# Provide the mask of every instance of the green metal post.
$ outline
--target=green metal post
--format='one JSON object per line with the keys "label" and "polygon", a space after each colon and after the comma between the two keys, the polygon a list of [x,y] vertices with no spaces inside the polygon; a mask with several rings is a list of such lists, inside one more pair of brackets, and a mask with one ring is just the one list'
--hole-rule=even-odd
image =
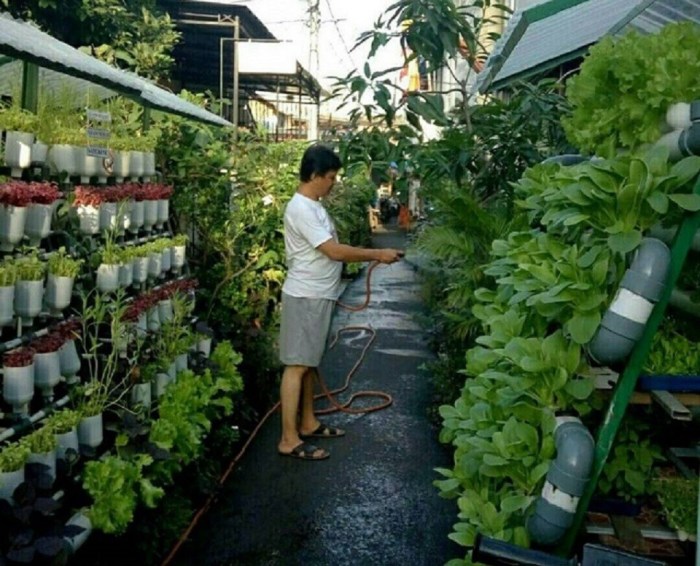
{"label": "green metal post", "polygon": [[[637,380],[650,351],[652,340],[663,318],[673,289],[678,279],[695,234],[700,226],[700,211],[689,215],[682,222],[674,238],[671,250],[671,262],[667,285],[661,298],[654,308],[646,325],[643,335],[633,350],[625,369],[620,377],[597,437],[594,462],[590,480],[584,493],[579,502],[573,523],[559,549],[562,555],[570,555],[584,523],[589,504],[611,450],[616,435],[636,386]],[[694,194],[700,194],[700,178],[698,178],[694,187]]]}
{"label": "green metal post", "polygon": [[23,64],[23,74],[21,98],[21,104],[22,108],[30,111],[36,113],[38,109],[39,72],[39,67],[35,64],[24,61]]}

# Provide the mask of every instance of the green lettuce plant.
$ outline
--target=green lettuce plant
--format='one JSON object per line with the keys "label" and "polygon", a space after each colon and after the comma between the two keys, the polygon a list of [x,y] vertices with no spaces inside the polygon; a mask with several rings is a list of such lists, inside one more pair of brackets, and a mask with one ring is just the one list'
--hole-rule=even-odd
{"label": "green lettuce plant", "polygon": [[33,252],[28,255],[19,258],[15,261],[17,277],[17,280],[22,281],[38,281],[43,279],[45,274],[46,266],[39,258],[37,252]]}
{"label": "green lettuce plant", "polygon": [[8,259],[4,259],[0,264],[0,287],[5,287],[14,285],[17,278],[17,272],[15,263]]}
{"label": "green lettuce plant", "polygon": [[77,411],[69,409],[62,409],[64,410],[57,411],[48,416],[45,422],[44,426],[49,429],[55,434],[64,434],[71,431],[75,427],[76,427],[82,418],[82,415]]}
{"label": "green lettuce plant", "polygon": [[74,258],[68,253],[64,247],[61,248],[49,256],[47,264],[49,273],[57,276],[75,278],[79,274],[81,265],[83,264],[84,260],[78,258]]}
{"label": "green lettuce plant", "polygon": [[30,453],[30,451],[26,444],[22,442],[16,442],[4,446],[0,450],[0,472],[13,472],[21,469],[24,465]]}
{"label": "green lettuce plant", "polygon": [[44,426],[34,431],[20,440],[24,443],[31,452],[37,454],[51,452],[56,448],[57,444],[53,429],[51,427]]}
{"label": "green lettuce plant", "polygon": [[700,26],[694,23],[684,22],[664,26],[658,33],[644,34],[632,31],[620,37],[606,36],[590,49],[578,75],[568,81],[566,95],[572,109],[572,115],[561,120],[570,141],[582,151],[610,158],[618,148],[634,149],[643,144],[654,142],[660,138],[665,114],[670,105],[677,102],[691,102],[700,97],[700,61],[694,54],[700,52]]}

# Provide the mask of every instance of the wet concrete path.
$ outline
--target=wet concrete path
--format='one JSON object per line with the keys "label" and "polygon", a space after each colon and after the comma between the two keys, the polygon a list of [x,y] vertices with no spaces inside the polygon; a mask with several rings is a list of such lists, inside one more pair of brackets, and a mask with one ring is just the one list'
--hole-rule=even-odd
{"label": "wet concrete path", "polygon": [[[332,452],[326,461],[307,462],[279,456],[276,451],[279,432],[279,412],[264,425],[224,487],[218,501],[203,518],[173,563],[181,565],[368,565],[437,566],[464,553],[447,538],[455,518],[455,503],[440,499],[432,483],[437,477],[433,468],[450,465],[449,453],[437,441],[438,430],[430,424],[426,414],[431,393],[427,375],[418,368],[430,357],[425,334],[414,317],[423,309],[415,270],[406,262],[375,268],[372,278],[372,300],[368,309],[357,313],[335,312],[333,331],[348,325],[370,325],[377,333],[375,342],[350,385],[349,391],[383,390],[395,399],[390,408],[360,416],[335,413],[322,419],[347,430],[345,438],[321,440],[317,443]],[[343,334],[337,346],[325,356],[320,370],[330,388],[340,387],[361,352],[368,336]],[[341,300],[349,305],[363,302],[366,282],[363,276],[349,284]],[[404,235],[390,231],[375,234],[374,247],[405,247]]]}

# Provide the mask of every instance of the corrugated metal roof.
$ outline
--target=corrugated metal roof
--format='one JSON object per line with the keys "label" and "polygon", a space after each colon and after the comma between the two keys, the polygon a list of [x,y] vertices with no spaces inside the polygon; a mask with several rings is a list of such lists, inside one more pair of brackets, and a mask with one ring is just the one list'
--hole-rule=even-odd
{"label": "corrugated metal roof", "polygon": [[548,69],[583,55],[588,47],[606,35],[624,32],[631,27],[646,33],[656,32],[668,23],[687,20],[700,22],[700,0],[552,0],[524,10],[517,10],[510,20],[503,35],[496,44],[475,86],[482,93],[513,81]]}
{"label": "corrugated metal roof", "polygon": [[[232,126],[232,124],[216,115],[188,102],[132,73],[117,69],[82,52],[62,42],[43,32],[33,25],[13,18],[6,14],[0,14],[0,53],[16,58],[33,62],[44,68],[82,79],[139,100],[144,104],[157,109],[221,126]],[[79,83],[75,83],[80,88],[85,87]]]}

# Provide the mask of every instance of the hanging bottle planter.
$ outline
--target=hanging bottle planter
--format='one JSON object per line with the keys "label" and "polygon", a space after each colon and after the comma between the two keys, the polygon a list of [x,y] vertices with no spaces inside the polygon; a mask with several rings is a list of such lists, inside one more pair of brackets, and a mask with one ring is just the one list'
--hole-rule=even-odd
{"label": "hanging bottle planter", "polygon": [[77,375],[81,367],[81,361],[77,351],[74,339],[67,339],[59,350],[59,357],[60,371],[61,375],[65,377],[66,383],[73,384],[79,381]]}
{"label": "hanging bottle planter", "polygon": [[13,323],[14,317],[14,297],[16,277],[16,268],[12,262],[0,262],[0,329]]}
{"label": "hanging bottle planter", "polygon": [[24,441],[27,445],[30,451],[26,464],[28,473],[32,473],[33,469],[36,470],[35,475],[43,474],[48,481],[50,487],[56,479],[56,439],[52,430],[45,426],[25,436]]}
{"label": "hanging bottle planter", "polygon": [[100,229],[100,208],[103,201],[103,196],[96,189],[89,187],[76,187],[73,205],[76,209],[79,220],[80,230],[83,234],[93,235],[99,233]]}
{"label": "hanging bottle planter", "polygon": [[148,255],[143,256],[138,256],[134,258],[133,267],[133,283],[135,286],[146,282],[148,277],[149,259]]}
{"label": "hanging bottle planter", "polygon": [[157,278],[161,275],[162,269],[162,253],[158,251],[152,251],[149,255],[149,261],[148,272],[149,276],[153,278]]}
{"label": "hanging bottle planter", "polygon": [[28,415],[28,404],[32,399],[34,395],[34,351],[28,348],[20,348],[6,353],[3,357],[3,397],[6,402],[11,405],[14,413]]}
{"label": "hanging bottle planter", "polygon": [[61,376],[60,365],[59,350],[63,344],[63,339],[56,334],[52,333],[38,339],[32,342],[32,347],[35,351],[34,360],[34,384],[36,388],[40,390],[46,402],[53,400],[53,389],[59,383]]}
{"label": "hanging bottle planter", "polygon": [[31,201],[29,192],[26,190],[27,184],[19,181],[12,181],[0,184],[0,250],[5,251],[12,251],[17,244],[22,240],[26,223],[27,207]]}
{"label": "hanging bottle planter", "polygon": [[17,271],[17,280],[15,284],[14,311],[16,315],[22,318],[22,322],[27,326],[33,326],[33,319],[41,313],[42,309],[44,289],[44,280],[45,266],[38,258],[36,254],[20,258],[16,261]]}
{"label": "hanging bottle planter", "polygon": [[135,407],[139,405],[143,406],[146,410],[150,409],[152,402],[152,387],[151,383],[137,383],[132,386],[130,393],[131,405]]}
{"label": "hanging bottle planter", "polygon": [[144,154],[144,180],[149,181],[152,177],[156,175],[156,170],[155,153],[152,151],[145,151]]}
{"label": "hanging bottle planter", "polygon": [[82,260],[72,258],[63,247],[51,255],[48,260],[48,273],[45,297],[46,304],[49,309],[51,314],[58,315],[71,304],[73,286],[75,278],[79,273]]}
{"label": "hanging bottle planter", "polygon": [[11,176],[18,178],[22,176],[22,171],[30,166],[32,161],[32,148],[34,141],[34,134],[25,132],[13,131],[6,132],[5,149],[5,164],[11,168]]}
{"label": "hanging bottle planter", "polygon": [[103,416],[101,412],[99,414],[83,417],[78,425],[78,436],[81,453],[91,453],[103,443]]}
{"label": "hanging bottle planter", "polygon": [[25,465],[29,454],[29,450],[24,443],[16,442],[5,446],[0,449],[0,499],[10,502],[14,492],[19,485],[25,481]]}
{"label": "hanging bottle planter", "polygon": [[115,263],[114,264],[102,263],[97,270],[96,286],[101,291],[107,293],[116,291],[119,287],[119,273],[120,265]]}
{"label": "hanging bottle planter", "polygon": [[130,178],[135,179],[142,177],[144,174],[144,155],[142,151],[130,151]]}
{"label": "hanging bottle planter", "polygon": [[99,220],[99,231],[112,230],[117,227],[117,212],[118,206],[116,202],[103,202],[100,207]]}
{"label": "hanging bottle planter", "polygon": [[168,299],[163,299],[158,302],[158,309],[159,317],[161,324],[172,321],[174,315],[172,303],[172,299],[166,298]]}
{"label": "hanging bottle planter", "polygon": [[177,373],[184,371],[188,369],[188,353],[183,353],[176,356],[175,363]]}
{"label": "hanging bottle planter", "polygon": [[70,177],[75,176],[77,172],[76,157],[76,149],[74,146],[65,144],[54,144],[49,148],[47,160],[53,173],[58,174],[65,173]]}
{"label": "hanging bottle planter", "polygon": [[54,205],[32,204],[28,208],[24,233],[29,239],[30,245],[35,247],[39,246],[41,240],[48,236],[51,230],[51,220],[54,208]]}
{"label": "hanging bottle planter", "polygon": [[144,213],[143,228],[150,232],[158,221],[158,200],[144,200]]}
{"label": "hanging bottle planter", "polygon": [[139,230],[143,227],[144,223],[144,201],[135,200],[132,204],[131,211],[131,216],[129,225],[128,229],[130,233],[138,234]]}
{"label": "hanging bottle planter", "polygon": [[102,159],[94,156],[88,155],[88,147],[80,147],[77,152],[77,173],[80,177],[80,182],[83,184],[89,183],[91,178],[103,174]]}
{"label": "hanging bottle planter", "polygon": [[163,248],[162,253],[162,257],[161,264],[163,273],[166,273],[170,271],[172,266],[172,247],[168,246]]}
{"label": "hanging bottle planter", "polygon": [[162,229],[164,224],[167,223],[169,216],[169,200],[165,199],[161,199],[157,201],[158,205],[157,220],[156,226],[158,229]]}
{"label": "hanging bottle planter", "polygon": [[152,332],[156,332],[160,330],[161,322],[159,316],[159,310],[157,306],[154,306],[148,310],[147,315],[147,321],[148,331]]}
{"label": "hanging bottle planter", "polygon": [[131,152],[127,150],[114,151],[113,172],[117,183],[122,183],[124,179],[130,176],[130,170]]}
{"label": "hanging bottle planter", "polygon": [[129,260],[119,266],[119,286],[123,288],[127,288],[133,284],[134,264],[134,260]]}
{"label": "hanging bottle planter", "polygon": [[48,152],[49,146],[41,141],[40,142],[37,138],[32,145],[31,156],[32,163],[38,165],[42,165],[47,162]]}
{"label": "hanging bottle planter", "polygon": [[68,455],[70,451],[74,452],[75,454],[79,454],[79,443],[77,431],[77,426],[74,426],[66,432],[55,434],[57,444],[56,455],[57,461],[64,461],[68,459]]}

